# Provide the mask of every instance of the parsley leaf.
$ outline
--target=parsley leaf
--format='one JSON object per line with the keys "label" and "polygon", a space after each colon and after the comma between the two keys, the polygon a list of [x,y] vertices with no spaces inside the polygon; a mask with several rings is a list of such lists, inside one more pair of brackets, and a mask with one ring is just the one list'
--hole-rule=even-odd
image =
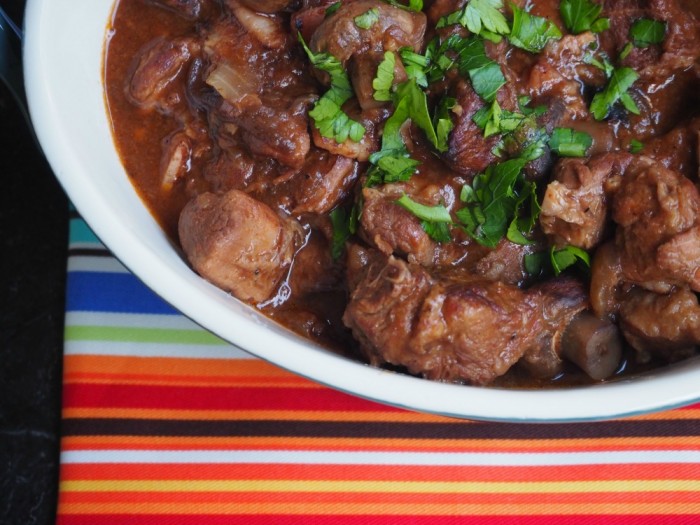
{"label": "parsley leaf", "polygon": [[514,16],[511,30],[508,39],[512,45],[533,53],[540,53],[551,39],[560,39],[562,34],[558,27],[552,22],[546,18],[533,15],[515,5],[512,6]]}
{"label": "parsley leaf", "polygon": [[331,243],[331,254],[333,259],[337,260],[342,254],[347,240],[350,236],[350,218],[342,207],[340,207],[333,210],[329,215],[331,220],[333,231]]}
{"label": "parsley leaf", "polygon": [[365,127],[360,123],[351,119],[342,109],[342,105],[354,95],[349,78],[338,59],[327,53],[313,53],[308,47],[300,33],[298,38],[313,66],[328,73],[331,79],[331,87],[316,103],[314,107],[309,113],[321,135],[327,138],[334,138],[338,144],[349,139],[358,143],[365,134]]}
{"label": "parsley leaf", "polygon": [[628,149],[630,153],[635,154],[640,153],[644,148],[644,144],[638,140],[636,139],[632,139],[629,144]]}
{"label": "parsley leaf", "polygon": [[354,20],[355,25],[360,28],[366,30],[371,28],[375,24],[379,21],[379,9],[375,7],[370,9],[364,13],[355,17]]}
{"label": "parsley leaf", "polygon": [[666,27],[666,22],[643,18],[635,21],[630,28],[629,34],[635,47],[641,48],[662,43],[665,37]]}
{"label": "parsley leaf", "polygon": [[556,249],[553,245],[548,252],[545,251],[537,252],[525,255],[523,262],[526,270],[530,275],[537,276],[546,271],[553,273],[558,276],[566,269],[578,263],[582,266],[587,268],[590,267],[590,255],[584,250],[574,246],[568,246],[561,249]]}
{"label": "parsley leaf", "polygon": [[416,83],[423,88],[427,88],[429,83],[426,72],[431,62],[428,51],[430,48],[426,49],[426,55],[422,55],[413,51],[410,47],[400,48],[399,52],[404,68],[409,79],[415,79]]}
{"label": "parsley leaf", "polygon": [[497,42],[501,40],[499,35],[506,35],[511,31],[507,20],[500,10],[504,7],[502,0],[471,0],[462,9],[452,13],[442,18],[438,21],[437,28],[445,27],[449,25],[459,24],[468,29],[473,33]]}
{"label": "parsley leaf", "polygon": [[591,147],[593,140],[591,136],[587,133],[568,128],[555,128],[550,138],[549,143],[551,150],[561,156],[568,157],[582,157],[586,155],[587,150]]}
{"label": "parsley leaf", "polygon": [[416,202],[404,193],[396,202],[421,220],[421,224],[424,230],[430,237],[439,242],[449,242],[451,238],[449,231],[449,225],[453,223],[449,212],[444,205],[428,206]]}
{"label": "parsley leaf", "polygon": [[329,6],[325,11],[324,16],[326,18],[330,16],[336,12],[342,5],[342,1],[337,1]]}
{"label": "parsley leaf", "polygon": [[422,11],[423,7],[423,0],[409,0],[408,5],[402,3],[397,0],[384,0],[388,3],[393,6],[398,7],[403,9],[417,12]]}
{"label": "parsley leaf", "polygon": [[558,275],[568,268],[574,265],[579,261],[587,267],[590,267],[590,256],[586,251],[578,247],[572,246],[568,246],[562,249],[556,249],[553,245],[550,250],[550,261],[555,275]]}
{"label": "parsley leaf", "polygon": [[394,81],[395,55],[392,51],[387,51],[378,67],[376,76],[372,83],[374,90],[374,99],[378,101],[390,101],[392,98],[391,89]]}
{"label": "parsley leaf", "polygon": [[608,18],[599,18],[602,11],[603,7],[592,0],[561,0],[560,5],[560,12],[566,28],[572,33],[577,34],[589,31],[597,33],[610,28],[610,22]]}
{"label": "parsley leaf", "polygon": [[485,106],[475,113],[472,119],[484,132],[484,137],[487,138],[495,134],[512,132],[521,124],[526,117],[523,114],[501,109],[496,99],[490,106]]}
{"label": "parsley leaf", "polygon": [[603,120],[608,116],[609,112],[613,105],[620,101],[627,110],[635,114],[639,114],[639,110],[636,104],[627,91],[640,76],[633,69],[626,67],[615,69],[613,70],[609,83],[603,91],[596,94],[593,99],[591,105],[590,110],[596,120]]}
{"label": "parsley leaf", "polygon": [[460,199],[468,205],[455,212],[457,217],[466,232],[478,242],[489,247],[495,247],[507,232],[519,201],[519,197],[514,188],[527,161],[523,159],[515,158],[498,164],[494,164],[488,167],[485,172],[475,177],[471,186],[463,186]]}
{"label": "parsley leaf", "polygon": [[[536,184],[533,182],[525,181],[520,191],[514,207],[513,218],[508,228],[506,235],[507,239],[516,244],[524,245],[531,244],[534,242],[526,237],[532,230],[538,219],[541,209],[537,197]],[[527,213],[523,212],[527,209]]]}
{"label": "parsley leaf", "polygon": [[458,56],[457,62],[460,74],[469,76],[474,91],[483,99],[487,102],[492,102],[495,98],[498,90],[507,82],[498,63],[489,58],[486,54],[483,40],[476,37],[466,39],[460,39],[453,44]]}
{"label": "parsley leaf", "polygon": [[435,114],[433,118],[433,127],[434,125],[437,140],[436,145],[436,150],[443,152],[448,150],[448,144],[449,134],[454,127],[454,123],[451,118],[451,111],[457,104],[455,99],[451,97],[445,97],[441,99],[436,108]]}

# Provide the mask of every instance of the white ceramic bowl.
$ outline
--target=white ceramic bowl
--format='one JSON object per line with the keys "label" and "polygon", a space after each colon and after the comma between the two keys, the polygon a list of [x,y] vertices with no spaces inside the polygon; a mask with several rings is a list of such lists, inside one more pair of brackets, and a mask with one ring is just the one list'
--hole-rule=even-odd
{"label": "white ceramic bowl", "polygon": [[114,254],[153,290],[178,309],[210,331],[253,354],[303,376],[344,391],[392,405],[464,418],[516,421],[573,421],[603,419],[646,412],[684,405],[700,399],[700,361],[693,360],[645,376],[602,385],[561,390],[520,391],[454,385],[428,381],[380,370],[337,356],[293,334],[198,277],[188,267],[136,195],[114,149],[103,91],[103,46],[114,0],[28,0],[25,18],[24,64],[28,103],[37,134],[55,174],[83,217]]}

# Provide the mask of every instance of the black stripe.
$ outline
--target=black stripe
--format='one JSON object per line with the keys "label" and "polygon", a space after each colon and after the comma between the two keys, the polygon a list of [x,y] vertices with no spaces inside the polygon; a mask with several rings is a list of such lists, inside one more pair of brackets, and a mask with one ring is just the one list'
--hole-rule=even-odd
{"label": "black stripe", "polygon": [[276,421],[265,420],[219,421],[175,420],[108,419],[63,419],[62,431],[65,436],[119,435],[144,436],[251,437],[255,436],[278,437],[377,438],[426,439],[562,439],[583,438],[700,436],[700,420],[676,420],[589,422],[585,423],[551,424],[466,423],[462,422],[446,423],[407,423]]}

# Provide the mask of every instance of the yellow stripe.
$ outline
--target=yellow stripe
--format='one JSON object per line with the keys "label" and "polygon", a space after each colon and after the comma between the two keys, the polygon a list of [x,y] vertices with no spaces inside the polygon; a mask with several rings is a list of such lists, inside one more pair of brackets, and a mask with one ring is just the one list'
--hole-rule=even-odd
{"label": "yellow stripe", "polygon": [[364,481],[298,480],[98,480],[78,480],[61,482],[60,491],[79,492],[279,492],[369,493],[476,493],[480,494],[513,493],[526,494],[533,493],[587,493],[618,492],[622,493],[657,492],[693,492],[700,491],[700,480],[668,480],[565,481],[561,482],[444,482],[432,481],[426,482]]}
{"label": "yellow stripe", "polygon": [[700,513],[700,503],[683,504],[663,503],[652,503],[588,504],[577,502],[569,504],[547,504],[540,502],[529,504],[509,504],[506,497],[502,503],[492,504],[437,504],[337,503],[315,502],[310,504],[289,502],[279,503],[264,502],[256,503],[226,502],[186,504],[149,502],[148,506],[137,503],[76,503],[59,505],[59,515],[80,514],[158,514],[171,515],[196,513],[200,515],[307,515],[406,515],[410,516],[423,515],[451,516],[470,515],[560,515],[608,514],[633,515],[658,514],[663,515]]}

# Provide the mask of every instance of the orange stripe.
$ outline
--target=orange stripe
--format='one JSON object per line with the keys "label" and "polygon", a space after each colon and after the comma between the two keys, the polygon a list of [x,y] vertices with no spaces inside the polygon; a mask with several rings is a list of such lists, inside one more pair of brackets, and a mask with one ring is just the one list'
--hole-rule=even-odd
{"label": "orange stripe", "polygon": [[493,505],[501,503],[522,504],[539,503],[543,505],[562,504],[582,504],[625,503],[633,505],[643,500],[647,504],[655,503],[672,504],[688,504],[697,503],[699,495],[693,492],[603,492],[573,493],[519,493],[515,492],[493,493],[385,493],[363,492],[354,493],[334,492],[292,492],[164,492],[160,493],[146,492],[62,492],[60,501],[62,505],[88,504],[153,503],[175,503],[199,505],[204,503],[235,502],[243,504],[258,503],[273,504],[277,503],[312,504],[354,503],[417,504],[476,504]]}
{"label": "orange stripe", "polygon": [[545,440],[518,440],[456,439],[448,440],[381,438],[362,437],[358,438],[276,437],[150,437],[128,436],[102,437],[96,436],[63,437],[61,450],[93,450],[112,449],[135,450],[180,450],[195,449],[202,450],[225,449],[258,450],[276,449],[293,450],[326,450],[391,451],[440,451],[521,452],[525,450],[532,452],[610,451],[631,450],[697,450],[700,446],[700,438],[677,437],[661,438],[613,438]]}
{"label": "orange stripe", "polygon": [[442,515],[451,516],[476,515],[565,515],[610,514],[630,515],[657,514],[663,515],[700,513],[700,503],[696,502],[681,505],[661,503],[613,504],[580,503],[575,502],[543,506],[541,503],[521,504],[511,504],[505,497],[502,502],[495,504],[418,504],[356,503],[298,504],[293,502],[275,503],[261,502],[257,503],[220,502],[199,504],[175,503],[155,503],[145,506],[135,502],[110,504],[96,503],[63,504],[59,506],[59,514],[152,514],[175,515],[179,514],[216,515],[257,515],[261,514],[300,515],[395,515],[418,516]]}
{"label": "orange stripe", "polygon": [[293,410],[283,411],[272,410],[268,411],[256,410],[245,411],[231,410],[200,410],[117,408],[68,407],[63,409],[63,418],[103,418],[136,419],[187,420],[283,420],[326,421],[348,421],[409,422],[466,424],[462,422],[441,416],[417,413],[406,411],[369,412],[297,411]]}
{"label": "orange stripe", "polygon": [[414,466],[354,465],[266,464],[198,464],[194,466],[189,464],[65,464],[61,466],[61,480],[127,480],[131,479],[150,480],[174,479],[212,480],[279,479],[312,480],[455,481],[487,482],[492,481],[526,482],[547,481],[587,481],[648,480],[668,478],[694,480],[698,478],[698,464],[668,464],[644,465],[631,464],[519,467],[469,466]]}

